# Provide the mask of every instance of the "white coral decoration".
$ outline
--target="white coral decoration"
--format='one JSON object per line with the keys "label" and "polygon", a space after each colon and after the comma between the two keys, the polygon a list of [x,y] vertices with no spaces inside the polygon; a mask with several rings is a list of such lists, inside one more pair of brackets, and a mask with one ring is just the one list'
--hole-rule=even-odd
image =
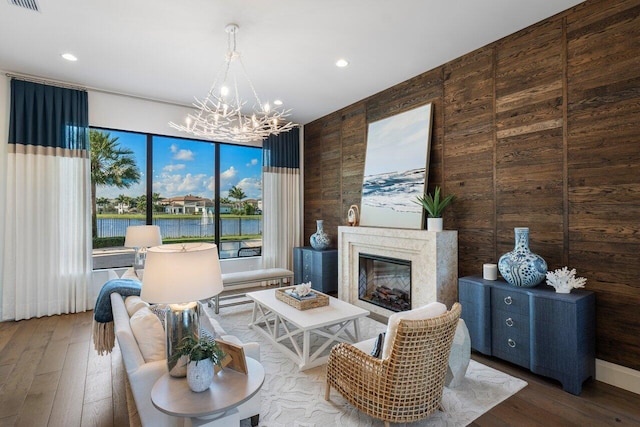
{"label": "white coral decoration", "polygon": [[557,293],[570,293],[571,289],[576,288],[582,288],[585,286],[587,279],[582,277],[576,278],[576,269],[569,270],[566,266],[561,269],[557,269],[553,272],[549,272],[546,274],[547,282],[546,280],[547,285],[555,287]]}
{"label": "white coral decoration", "polygon": [[306,282],[308,283],[302,283],[298,285],[295,286],[295,291],[298,296],[302,297],[310,293],[311,291],[311,282]]}

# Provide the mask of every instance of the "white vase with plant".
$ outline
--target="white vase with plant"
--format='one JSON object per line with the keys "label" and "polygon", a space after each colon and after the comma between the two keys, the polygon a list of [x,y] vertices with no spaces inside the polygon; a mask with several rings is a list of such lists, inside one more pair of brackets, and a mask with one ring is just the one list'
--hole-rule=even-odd
{"label": "white vase with plant", "polygon": [[191,390],[195,392],[201,392],[207,390],[213,380],[215,372],[214,365],[220,367],[225,355],[224,353],[213,339],[207,338],[203,338],[197,339],[192,336],[187,336],[181,342],[181,344],[171,358],[177,360],[184,356],[188,359],[187,372],[187,381]]}
{"label": "white vase with plant", "polygon": [[453,194],[442,198],[440,192],[440,187],[436,185],[433,195],[429,193],[425,193],[424,196],[417,196],[417,200],[415,203],[420,204],[428,214],[427,223],[427,230],[432,231],[443,231],[443,226],[442,211],[456,198]]}

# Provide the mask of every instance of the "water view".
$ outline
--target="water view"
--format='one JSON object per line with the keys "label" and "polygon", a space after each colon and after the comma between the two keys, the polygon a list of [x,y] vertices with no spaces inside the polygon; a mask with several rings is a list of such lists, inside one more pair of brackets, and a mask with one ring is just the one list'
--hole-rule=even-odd
{"label": "water view", "polygon": [[[197,218],[154,218],[153,225],[159,225],[162,239],[171,239],[195,237],[214,237],[215,231],[213,221],[209,221],[205,222]],[[256,217],[243,217],[221,218],[221,238],[233,236],[241,237],[244,236],[253,236],[262,234],[262,225],[261,216]],[[125,236],[127,227],[137,225],[146,225],[145,219],[129,218],[102,218],[98,217],[98,237],[118,237]]]}

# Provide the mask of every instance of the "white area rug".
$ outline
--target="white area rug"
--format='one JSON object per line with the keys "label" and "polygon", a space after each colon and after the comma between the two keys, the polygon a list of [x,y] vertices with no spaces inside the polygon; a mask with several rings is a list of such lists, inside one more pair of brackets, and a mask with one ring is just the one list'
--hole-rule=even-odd
{"label": "white area rug", "polygon": [[[211,316],[217,318],[227,333],[235,335],[244,342],[255,341],[261,343],[261,362],[265,368],[266,376],[262,391],[262,401],[259,426],[276,427],[383,426],[383,422],[360,412],[343,399],[336,391],[332,390],[330,403],[324,400],[326,365],[300,372],[297,365],[254,331],[248,327],[251,315],[252,305],[248,304],[241,306],[222,308],[219,315],[213,314],[213,310],[208,310]],[[526,382],[471,360],[465,379],[459,387],[454,389],[445,388],[442,402],[445,412],[438,411],[425,420],[405,425],[412,426],[465,426],[479,416],[526,386]],[[370,338],[385,330],[385,325],[365,317],[360,322],[362,340]],[[241,422],[242,427],[251,426],[247,419]]]}

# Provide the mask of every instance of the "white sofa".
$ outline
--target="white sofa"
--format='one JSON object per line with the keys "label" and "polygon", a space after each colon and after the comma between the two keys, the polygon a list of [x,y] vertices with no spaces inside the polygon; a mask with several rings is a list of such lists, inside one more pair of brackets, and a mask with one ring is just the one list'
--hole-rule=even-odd
{"label": "white sofa", "polygon": [[[116,293],[111,293],[111,298],[115,335],[121,351],[131,390],[142,426],[157,427],[181,427],[185,425],[185,419],[167,415],[155,408],[150,400],[151,390],[156,381],[168,371],[166,359],[146,362],[140,349],[130,324],[130,318],[122,296]],[[203,315],[201,319],[201,326],[225,341],[229,341],[243,346],[246,356],[260,361],[260,351],[258,343],[248,343],[242,344],[239,339],[234,336],[226,334],[217,321]],[[251,417],[251,426],[256,426],[259,420],[260,402],[260,391],[255,396],[238,407],[240,420]]]}

